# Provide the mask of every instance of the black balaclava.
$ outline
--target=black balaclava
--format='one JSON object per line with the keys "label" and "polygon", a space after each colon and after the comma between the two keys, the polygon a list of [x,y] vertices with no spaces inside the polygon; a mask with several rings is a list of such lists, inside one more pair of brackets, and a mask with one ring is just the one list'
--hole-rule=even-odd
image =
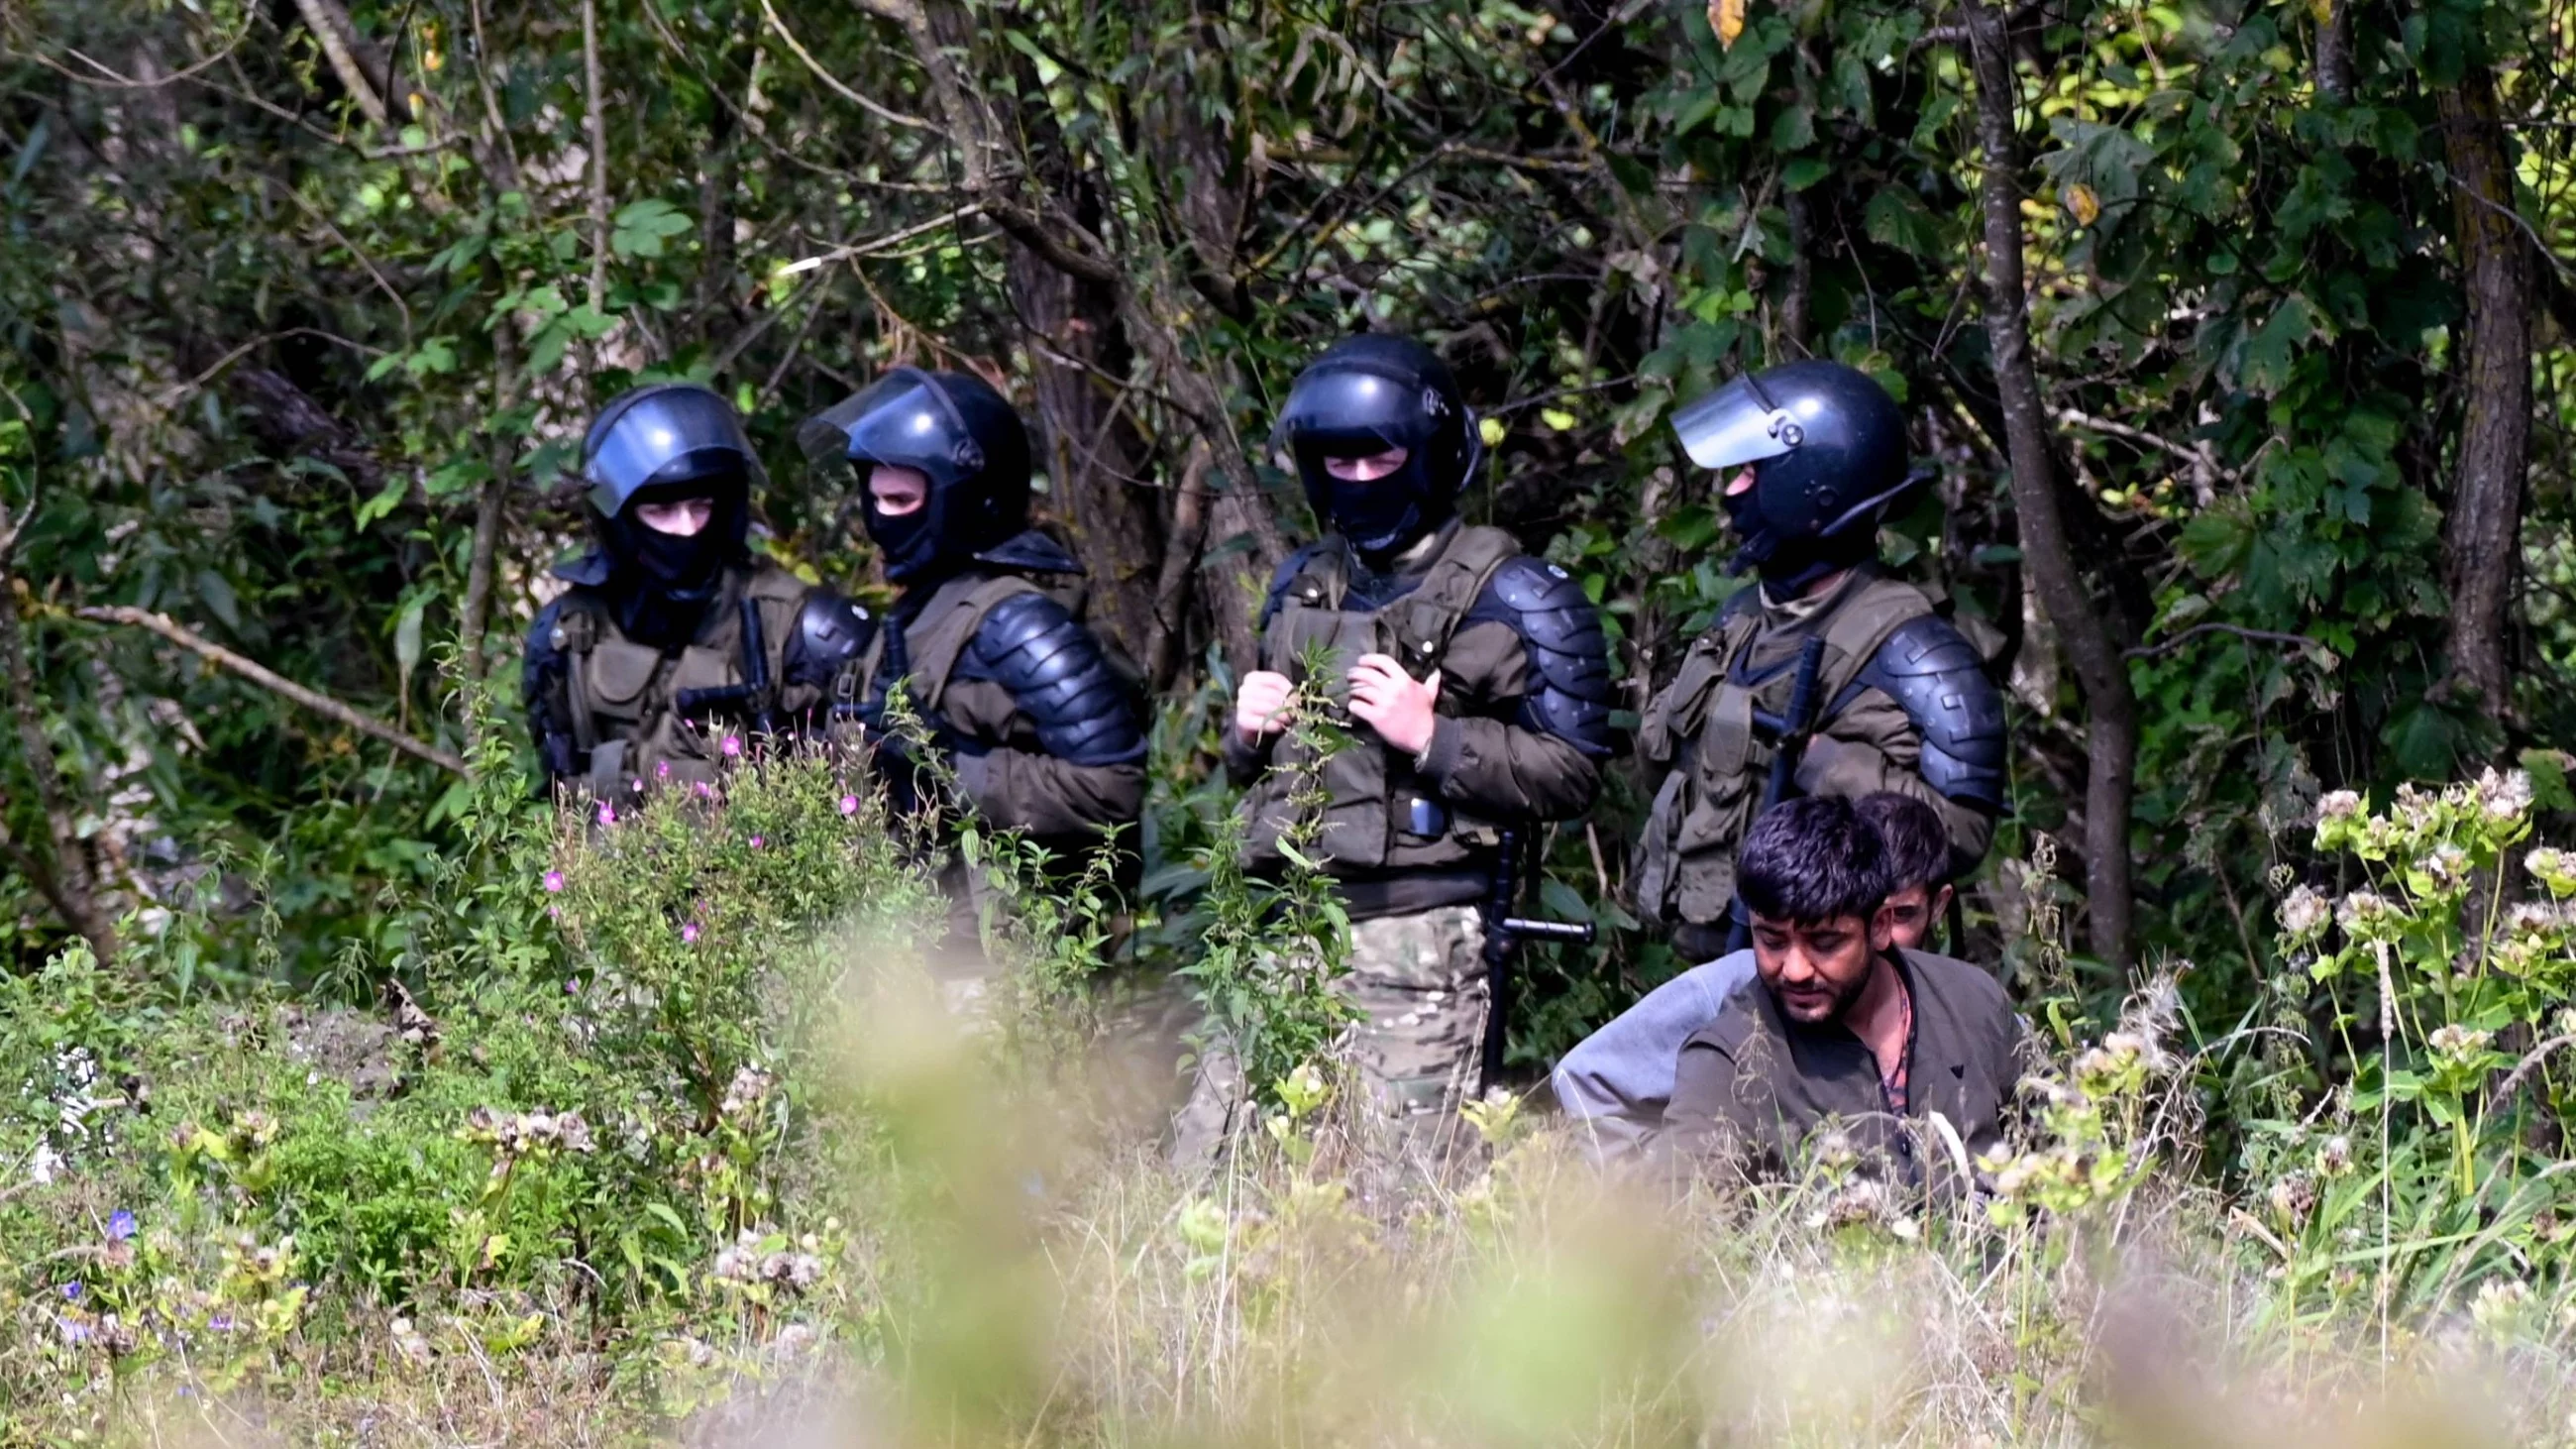
{"label": "black balaclava", "polygon": [[[690,384],[656,384],[628,393],[605,408],[585,438],[582,474],[591,484],[585,496],[594,532],[612,567],[604,588],[623,632],[652,647],[666,647],[692,638],[707,606],[721,589],[724,568],[745,556],[749,522],[749,492],[760,468],[731,405],[709,389]],[[641,522],[642,506],[704,496],[715,504],[709,524],[693,536],[665,534]]]}
{"label": "black balaclava", "polygon": [[[1417,340],[1382,334],[1364,334],[1340,340],[1298,375],[1274,431],[1274,445],[1290,453],[1317,516],[1346,539],[1369,565],[1378,567],[1446,522],[1482,454],[1476,423],[1447,365]],[[1370,456],[1396,448],[1406,449],[1406,462],[1385,477],[1362,482],[1332,477],[1326,460]]]}
{"label": "black balaclava", "polygon": [[[817,463],[845,461],[856,469],[864,527],[881,553],[888,579],[908,586],[945,578],[1029,527],[1031,452],[1026,428],[1008,402],[988,384],[970,374],[901,368],[803,424],[798,444]],[[922,507],[902,516],[883,513],[867,485],[867,475],[878,464],[910,468],[925,474],[929,489]]]}

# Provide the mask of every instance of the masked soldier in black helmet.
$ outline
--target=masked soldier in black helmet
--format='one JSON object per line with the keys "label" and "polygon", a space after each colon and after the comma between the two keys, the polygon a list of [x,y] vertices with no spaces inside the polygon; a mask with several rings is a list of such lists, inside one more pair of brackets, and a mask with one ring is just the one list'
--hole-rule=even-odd
{"label": "masked soldier in black helmet", "polygon": [[1726,949],[1737,851],[1758,808],[1789,716],[1800,656],[1811,638],[1823,641],[1811,697],[1813,729],[1798,750],[1790,794],[1860,797],[1885,789],[1934,805],[1950,833],[1954,876],[1964,876],[1983,857],[2004,799],[2005,725],[2001,699],[1974,649],[1919,590],[1883,573],[1876,557],[1876,530],[1887,509],[1922,479],[1909,471],[1903,416],[1889,393],[1859,370],[1833,361],[1801,361],[1748,376],[1676,411],[1672,423],[1694,463],[1727,474],[1721,498],[1741,544],[1731,568],[1758,575],[1687,652],[1676,677],[1645,710],[1637,744],[1647,761],[1668,768],[1647,822],[1637,888],[1643,909],[1674,927],[1676,948],[1689,960],[1711,959]]}
{"label": "masked soldier in black helmet", "polygon": [[848,461],[862,490],[863,524],[901,596],[861,659],[861,717],[876,729],[884,773],[900,796],[913,788],[901,755],[906,746],[882,733],[888,697],[897,681],[976,812],[994,826],[1017,829],[1074,865],[1120,826],[1130,850],[1143,799],[1146,744],[1136,687],[1067,604],[1041,580],[1072,579],[1081,567],[1057,542],[1029,527],[1031,450],[1022,420],[998,391],[972,375],[901,368],[804,424],[799,443],[817,463]]}
{"label": "masked soldier in black helmet", "polygon": [[629,391],[605,408],[584,437],[580,470],[596,546],[554,572],[574,586],[540,612],[528,638],[522,680],[531,729],[549,782],[582,787],[606,801],[669,785],[713,782],[729,739],[736,753],[767,733],[811,727],[854,685],[852,670],[869,628],[864,615],[845,599],[752,556],[746,545],[752,486],[766,481],[732,405],[707,387],[666,382]]}
{"label": "masked soldier in black helmet", "polygon": [[[1488,998],[1481,915],[1504,826],[1574,817],[1591,807],[1611,744],[1607,644],[1595,606],[1563,570],[1526,555],[1502,529],[1465,526],[1454,505],[1482,458],[1478,426],[1447,366],[1418,341],[1364,334],[1336,343],[1297,377],[1275,431],[1330,534],[1280,565],[1261,616],[1259,667],[1242,677],[1224,749],[1230,776],[1249,786],[1253,866],[1276,869],[1292,778],[1267,766],[1318,767],[1325,797],[1319,847],[1353,919],[1349,985],[1362,1012],[1354,1053],[1382,1112],[1409,1144],[1434,1147],[1477,1080]],[[1326,660],[1315,683],[1348,725],[1353,743],[1317,761],[1286,727],[1289,702],[1316,653]],[[1187,1160],[1205,1150],[1190,1139],[1224,1132],[1206,1082],[1179,1125],[1178,1155]]]}

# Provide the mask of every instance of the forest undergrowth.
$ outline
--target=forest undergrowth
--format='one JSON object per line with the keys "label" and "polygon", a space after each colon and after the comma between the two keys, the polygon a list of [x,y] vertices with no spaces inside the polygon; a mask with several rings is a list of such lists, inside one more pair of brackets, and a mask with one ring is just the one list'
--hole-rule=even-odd
{"label": "forest undergrowth", "polygon": [[[2310,881],[2281,879],[2278,1011],[2221,1027],[2187,1019],[2171,971],[2139,984],[2120,1019],[2093,1024],[2043,1004],[2022,1123],[1985,1199],[1927,1207],[1873,1185],[1827,1142],[1797,1186],[1757,1189],[1598,1169],[1541,1103],[1500,1094],[1467,1109],[1450,1172],[1370,1165],[1331,1044],[1330,995],[1280,974],[1336,922],[1315,881],[1252,882],[1215,860],[1197,915],[1148,927],[1210,944],[1189,982],[1240,1031],[1323,1048],[1265,1080],[1256,1127],[1213,1177],[1166,1168],[1154,1140],[1180,1081],[1171,984],[1106,966],[1125,928],[1098,874],[1043,892],[1032,851],[931,816],[890,818],[852,759],[745,751],[719,790],[592,804],[559,818],[525,803],[496,743],[461,818],[467,844],[422,898],[382,903],[405,923],[387,959],[345,963],[388,982],[381,1008],[356,1012],[281,995],[191,999],[170,961],[208,922],[184,917],[112,964],[71,947],[38,976],[0,981],[1,1105],[0,1442],[1406,1444],[2576,1442],[2576,1318],[2566,1181],[2572,860],[2529,839],[2534,786],[2522,776],[2321,806]],[[964,848],[985,883],[984,943],[1003,970],[978,1015],[961,1021],[939,989],[946,907],[918,860],[934,840]]]}

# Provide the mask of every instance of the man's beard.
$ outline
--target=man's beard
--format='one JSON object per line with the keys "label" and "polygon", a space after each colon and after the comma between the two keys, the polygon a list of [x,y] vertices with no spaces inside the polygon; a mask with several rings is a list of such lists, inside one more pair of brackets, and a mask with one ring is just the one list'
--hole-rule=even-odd
{"label": "man's beard", "polygon": [[[1784,1014],[1803,1024],[1818,1025],[1841,1020],[1850,1012],[1867,988],[1875,972],[1876,962],[1874,955],[1869,966],[1848,985],[1831,987],[1822,1011],[1812,1016],[1791,1010],[1788,994],[1779,988],[1773,988]],[[1802,991],[1801,996],[1812,1001],[1812,996]]]}

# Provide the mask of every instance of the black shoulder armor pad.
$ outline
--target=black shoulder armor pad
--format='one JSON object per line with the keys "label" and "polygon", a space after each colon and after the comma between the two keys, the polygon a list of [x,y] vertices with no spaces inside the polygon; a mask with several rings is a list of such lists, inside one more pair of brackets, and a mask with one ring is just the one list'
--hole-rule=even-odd
{"label": "black shoulder armor pad", "polygon": [[1521,706],[1523,726],[1556,735],[1591,756],[1604,757],[1613,752],[1609,717],[1612,688],[1607,641],[1598,610],[1578,583],[1562,568],[1525,555],[1509,560],[1496,570],[1464,622],[1506,622],[1520,637],[1533,675]]}
{"label": "black shoulder armor pad", "polygon": [[1056,599],[1039,591],[1009,597],[986,612],[961,670],[961,677],[985,677],[1006,689],[1034,727],[1047,754],[1074,764],[1092,766],[1131,763],[1146,758],[1146,742],[1137,704],[1093,635]]}
{"label": "black shoulder armor pad", "polygon": [[1945,796],[1997,811],[2004,805],[2007,734],[2001,693],[1984,671],[1977,652],[1946,619],[1927,614],[1897,627],[1855,679],[1855,683],[1883,691],[1901,707],[1921,737],[1920,772],[1926,783]]}
{"label": "black shoulder armor pad", "polygon": [[1054,574],[1078,574],[1083,572],[1081,563],[1052,537],[1036,529],[1029,529],[973,557],[979,562],[1014,571]]}
{"label": "black shoulder armor pad", "polygon": [[865,609],[826,589],[810,591],[798,614],[795,629],[782,651],[786,682],[827,689],[841,670],[856,661],[866,647],[874,621]]}

